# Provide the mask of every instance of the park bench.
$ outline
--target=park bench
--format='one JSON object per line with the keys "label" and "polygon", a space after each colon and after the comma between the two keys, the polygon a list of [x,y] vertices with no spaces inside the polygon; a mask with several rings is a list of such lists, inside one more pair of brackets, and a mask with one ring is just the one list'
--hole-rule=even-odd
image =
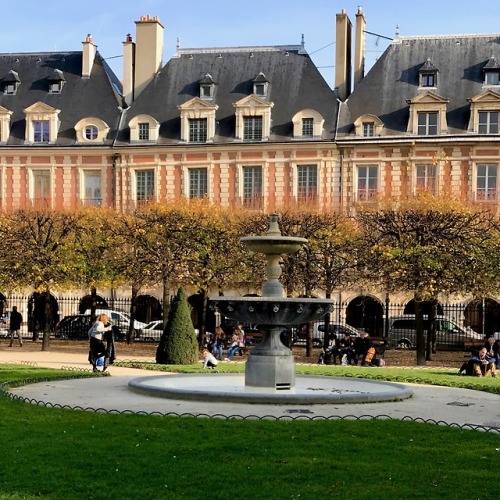
{"label": "park bench", "polygon": [[389,341],[388,337],[380,336],[371,336],[370,334],[369,339],[371,343],[375,348],[377,355],[384,357],[385,353],[385,350],[389,348]]}
{"label": "park bench", "polygon": [[479,350],[483,347],[485,343],[485,339],[469,339],[464,341],[464,359],[469,359],[473,351]]}

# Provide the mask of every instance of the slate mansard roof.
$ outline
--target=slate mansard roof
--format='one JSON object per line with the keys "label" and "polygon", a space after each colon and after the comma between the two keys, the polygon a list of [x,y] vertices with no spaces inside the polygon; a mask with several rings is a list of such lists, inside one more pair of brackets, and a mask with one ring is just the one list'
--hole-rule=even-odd
{"label": "slate mansard roof", "polygon": [[[0,85],[12,80],[12,76],[17,74],[20,82],[15,95],[5,95],[0,91],[0,106],[12,112],[10,135],[6,146],[22,146],[25,142],[25,115],[23,110],[36,103],[41,102],[61,111],[58,116],[60,123],[56,144],[43,144],[42,147],[77,145],[74,126],[83,118],[95,117],[105,121],[110,128],[105,144],[110,146],[115,138],[119,124],[121,99],[119,93],[121,91],[119,82],[99,53],[96,54],[90,77],[82,79],[82,52],[57,53],[38,53],[0,54]],[[64,77],[64,84],[61,93],[49,94],[49,85],[59,73]]]}
{"label": "slate mansard roof", "polygon": [[209,102],[217,106],[214,143],[229,143],[235,140],[235,111],[233,104],[252,94],[256,78],[262,73],[269,86],[269,92],[265,100],[272,103],[270,142],[284,142],[293,140],[292,117],[301,110],[312,109],[321,114],[325,121],[322,139],[331,140],[335,134],[338,103],[336,96],[324,79],[302,46],[276,46],[272,47],[252,47],[189,49],[179,50],[125,112],[122,130],[118,141],[126,145],[129,140],[129,130],[127,126],[131,119],[142,114],[150,115],[160,123],[158,144],[178,144],[180,140],[180,113],[178,106],[200,95],[200,85],[208,73],[215,84],[215,98]]}
{"label": "slate mansard roof", "polygon": [[[429,90],[448,101],[447,110],[448,135],[459,134],[466,134],[470,115],[470,103],[466,100],[484,93],[489,86],[484,85],[484,70],[493,56],[500,61],[500,34],[488,34],[486,35],[461,35],[402,37],[395,39],[341,107],[339,123],[338,138],[346,138],[354,133],[353,122],[362,115],[372,114],[381,119],[384,125],[383,136],[407,135],[409,108],[407,101]],[[425,70],[425,64],[431,64],[437,72],[437,87],[430,89],[419,87],[419,71]],[[498,93],[500,89],[498,85],[491,89]]]}

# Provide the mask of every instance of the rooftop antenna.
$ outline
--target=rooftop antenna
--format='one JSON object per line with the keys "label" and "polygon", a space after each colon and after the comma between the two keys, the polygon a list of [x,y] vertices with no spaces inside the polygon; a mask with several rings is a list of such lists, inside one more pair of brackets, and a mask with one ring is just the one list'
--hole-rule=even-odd
{"label": "rooftop antenna", "polygon": [[397,24],[396,27],[396,31],[395,36],[398,37],[399,37],[400,33],[399,32],[399,24]]}
{"label": "rooftop antenna", "polygon": [[180,37],[177,37],[176,40],[176,50],[178,51],[180,48]]}
{"label": "rooftop antenna", "polygon": [[305,46],[305,39],[304,34],[301,34],[301,45],[303,49]]}

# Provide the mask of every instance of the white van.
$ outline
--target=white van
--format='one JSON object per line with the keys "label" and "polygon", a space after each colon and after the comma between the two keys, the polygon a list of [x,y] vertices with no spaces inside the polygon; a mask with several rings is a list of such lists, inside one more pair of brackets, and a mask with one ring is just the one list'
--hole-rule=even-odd
{"label": "white van", "polygon": [[[95,315],[103,314],[107,314],[109,317],[113,325],[116,325],[125,334],[128,330],[130,322],[130,317],[127,313],[120,311],[100,308],[95,311]],[[134,319],[134,328],[136,336],[139,336],[146,324],[138,321]],[[84,314],[90,315],[91,311],[90,309],[87,309]]]}
{"label": "white van", "polygon": [[[462,348],[465,340],[479,339],[483,339],[482,335],[470,330],[467,330],[460,326],[453,320],[444,316],[438,315],[435,319],[436,342],[437,346],[452,348]],[[402,348],[415,348],[417,335],[415,314],[408,314],[389,318],[389,328],[388,332],[390,345]],[[430,325],[428,316],[424,314],[424,335],[426,336]]]}

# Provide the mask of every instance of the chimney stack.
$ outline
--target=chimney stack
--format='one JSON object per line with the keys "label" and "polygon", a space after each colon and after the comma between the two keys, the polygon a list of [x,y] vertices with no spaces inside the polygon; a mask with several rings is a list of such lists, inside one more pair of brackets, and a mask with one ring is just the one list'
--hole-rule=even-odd
{"label": "chimney stack", "polygon": [[336,15],[336,50],[335,73],[335,86],[338,97],[341,101],[345,101],[350,94],[351,90],[351,80],[352,64],[351,60],[352,30],[352,24],[343,8],[342,12]]}
{"label": "chimney stack", "polygon": [[152,17],[148,16],[141,16],[140,20],[136,22],[136,36],[135,55],[133,92],[133,99],[136,99],[143,90],[149,84],[160,69],[162,64],[164,28],[157,16]]}
{"label": "chimney stack", "polygon": [[123,97],[127,105],[130,105],[134,99],[134,88],[135,80],[134,76],[135,68],[135,44],[132,40],[132,36],[127,33],[126,39],[123,43],[123,79],[122,83],[123,91]]}
{"label": "chimney stack", "polygon": [[365,37],[366,21],[361,7],[358,7],[358,11],[356,15],[355,49],[354,66],[354,89],[357,85],[364,77],[365,65],[365,43],[366,35]]}
{"label": "chimney stack", "polygon": [[97,46],[93,44],[92,40],[92,36],[88,33],[84,42],[82,42],[82,78],[88,78],[90,77],[95,57],[97,50]]}

